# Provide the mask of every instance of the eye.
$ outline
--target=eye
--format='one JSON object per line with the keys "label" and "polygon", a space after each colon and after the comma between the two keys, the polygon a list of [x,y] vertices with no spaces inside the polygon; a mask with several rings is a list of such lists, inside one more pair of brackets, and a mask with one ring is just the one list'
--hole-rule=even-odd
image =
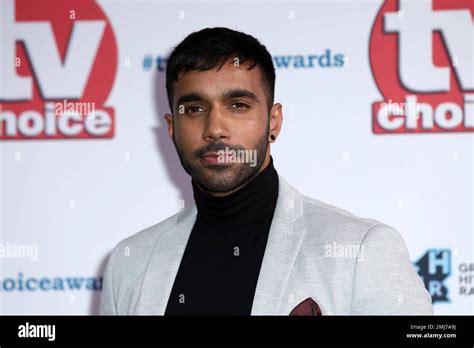
{"label": "eye", "polygon": [[204,109],[202,107],[196,106],[192,106],[190,107],[189,107],[185,109],[185,113],[193,113],[202,112]]}
{"label": "eye", "polygon": [[248,108],[248,105],[245,104],[241,102],[236,102],[238,103],[235,103],[231,105],[231,109],[244,109]]}

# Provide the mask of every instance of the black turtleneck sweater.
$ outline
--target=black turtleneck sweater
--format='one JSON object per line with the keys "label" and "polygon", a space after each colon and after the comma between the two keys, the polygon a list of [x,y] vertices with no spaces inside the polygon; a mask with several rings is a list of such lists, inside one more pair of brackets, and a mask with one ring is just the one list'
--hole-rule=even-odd
{"label": "black turtleneck sweater", "polygon": [[165,315],[250,315],[257,282],[278,195],[278,175],[274,168],[272,157],[269,165],[244,187],[227,196],[215,197],[203,192],[192,182],[197,211],[197,217],[183,255],[167,306]]}

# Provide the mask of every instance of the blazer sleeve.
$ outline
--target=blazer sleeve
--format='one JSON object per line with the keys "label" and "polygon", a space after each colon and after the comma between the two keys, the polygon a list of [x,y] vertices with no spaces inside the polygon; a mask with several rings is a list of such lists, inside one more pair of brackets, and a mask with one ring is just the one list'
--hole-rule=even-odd
{"label": "blazer sleeve", "polygon": [[376,224],[369,229],[363,239],[360,252],[356,264],[355,269],[352,299],[351,313],[357,315],[367,314],[372,315],[428,315],[433,314],[432,302],[429,294],[411,262],[406,246],[400,234],[390,226],[383,224]]}
{"label": "blazer sleeve", "polygon": [[117,248],[115,248],[111,253],[108,259],[106,267],[103,278],[99,312],[100,315],[117,315],[116,304],[114,293],[114,275],[113,270],[114,256],[116,252]]}

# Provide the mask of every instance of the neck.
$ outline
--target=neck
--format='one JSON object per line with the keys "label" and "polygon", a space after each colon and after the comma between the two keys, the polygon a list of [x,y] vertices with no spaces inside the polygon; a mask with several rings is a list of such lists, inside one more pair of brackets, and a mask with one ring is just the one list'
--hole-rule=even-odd
{"label": "neck", "polygon": [[235,190],[225,195],[220,196],[212,195],[201,190],[193,180],[192,183],[197,210],[197,222],[208,230],[219,230],[221,235],[223,230],[228,230],[243,229],[249,226],[257,224],[263,219],[265,219],[269,213],[273,214],[278,194],[278,175],[273,166],[273,161],[270,159],[269,163],[255,176],[249,181]]}

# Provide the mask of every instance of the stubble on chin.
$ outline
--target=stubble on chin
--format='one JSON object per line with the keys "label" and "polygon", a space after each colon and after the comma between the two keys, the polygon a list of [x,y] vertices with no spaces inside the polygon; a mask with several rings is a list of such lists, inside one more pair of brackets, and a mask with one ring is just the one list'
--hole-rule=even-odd
{"label": "stubble on chin", "polygon": [[258,174],[263,164],[268,144],[268,135],[266,134],[260,138],[255,147],[257,151],[257,165],[252,167],[249,163],[232,163],[225,165],[210,165],[204,163],[199,155],[200,151],[195,151],[190,155],[191,159],[186,156],[176,142],[174,141],[181,163],[184,169],[201,188],[211,193],[222,194],[232,192],[244,186]]}

